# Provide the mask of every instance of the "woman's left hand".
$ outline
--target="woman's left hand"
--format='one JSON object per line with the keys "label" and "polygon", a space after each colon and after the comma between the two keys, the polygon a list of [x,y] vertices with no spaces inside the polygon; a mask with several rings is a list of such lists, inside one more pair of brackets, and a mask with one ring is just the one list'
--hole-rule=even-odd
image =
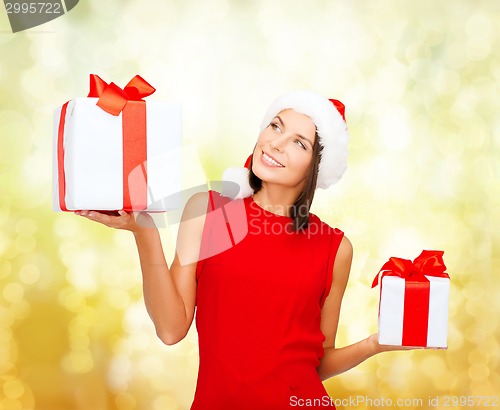
{"label": "woman's left hand", "polygon": [[420,346],[407,346],[387,345],[383,345],[378,342],[378,334],[376,333],[369,336],[368,340],[374,347],[377,352],[393,351],[406,350],[426,349],[439,350],[445,350],[448,348],[428,348]]}

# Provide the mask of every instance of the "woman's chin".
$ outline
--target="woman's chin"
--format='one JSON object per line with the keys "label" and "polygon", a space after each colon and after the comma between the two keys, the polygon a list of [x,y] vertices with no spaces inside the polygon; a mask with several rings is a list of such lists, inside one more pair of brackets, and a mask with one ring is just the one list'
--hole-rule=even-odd
{"label": "woman's chin", "polygon": [[276,174],[276,170],[272,168],[263,166],[264,165],[258,166],[254,165],[252,169],[253,173],[260,179],[264,182],[278,182],[279,178]]}
{"label": "woman's chin", "polygon": [[268,170],[264,170],[254,169],[253,171],[256,176],[264,183],[269,184],[273,184],[287,186],[292,186],[294,185],[289,183],[291,182],[284,179],[282,175],[277,175],[273,172]]}

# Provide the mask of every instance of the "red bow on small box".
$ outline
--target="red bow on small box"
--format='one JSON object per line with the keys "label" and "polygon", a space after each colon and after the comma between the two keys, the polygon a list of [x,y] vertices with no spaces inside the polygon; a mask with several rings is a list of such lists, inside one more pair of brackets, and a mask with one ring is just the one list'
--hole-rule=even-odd
{"label": "red bow on small box", "polygon": [[395,257],[391,257],[382,267],[373,281],[372,288],[378,285],[379,275],[382,271],[382,277],[387,275],[392,276],[398,276],[402,278],[417,281],[427,281],[425,275],[431,276],[450,277],[445,273],[446,267],[442,257],[445,251],[437,251],[423,250],[421,254],[413,261]]}
{"label": "red bow on small box", "polygon": [[391,257],[382,267],[373,281],[372,288],[378,285],[380,275],[380,281],[386,276],[395,276],[405,279],[403,327],[402,345],[407,346],[426,346],[427,341],[430,292],[430,283],[426,276],[449,278],[449,274],[445,273],[446,267],[442,258],[444,251],[433,251],[425,250],[413,261],[401,258]]}

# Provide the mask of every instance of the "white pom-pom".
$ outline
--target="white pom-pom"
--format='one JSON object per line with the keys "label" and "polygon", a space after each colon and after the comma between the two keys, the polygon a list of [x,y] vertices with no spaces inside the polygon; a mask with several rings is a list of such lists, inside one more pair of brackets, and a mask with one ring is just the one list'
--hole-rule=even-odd
{"label": "white pom-pom", "polygon": [[249,170],[246,168],[232,167],[225,170],[222,177],[223,185],[221,194],[224,196],[229,197],[234,199],[239,198],[245,198],[250,196],[253,194],[253,190],[249,184]]}

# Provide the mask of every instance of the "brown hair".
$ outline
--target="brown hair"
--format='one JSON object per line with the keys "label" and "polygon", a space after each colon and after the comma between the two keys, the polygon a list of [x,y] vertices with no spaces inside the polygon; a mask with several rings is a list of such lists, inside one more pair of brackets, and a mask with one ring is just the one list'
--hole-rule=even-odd
{"label": "brown hair", "polygon": [[[321,160],[321,152],[323,149],[317,132],[316,132],[313,146],[312,163],[310,168],[309,175],[306,181],[304,188],[292,206],[291,212],[291,216],[293,220],[293,230],[296,231],[305,230],[309,224],[309,212],[315,193],[319,169],[319,165]],[[262,180],[254,174],[252,170],[253,160],[253,155],[250,164],[249,179],[249,183],[255,194],[262,188]]]}

